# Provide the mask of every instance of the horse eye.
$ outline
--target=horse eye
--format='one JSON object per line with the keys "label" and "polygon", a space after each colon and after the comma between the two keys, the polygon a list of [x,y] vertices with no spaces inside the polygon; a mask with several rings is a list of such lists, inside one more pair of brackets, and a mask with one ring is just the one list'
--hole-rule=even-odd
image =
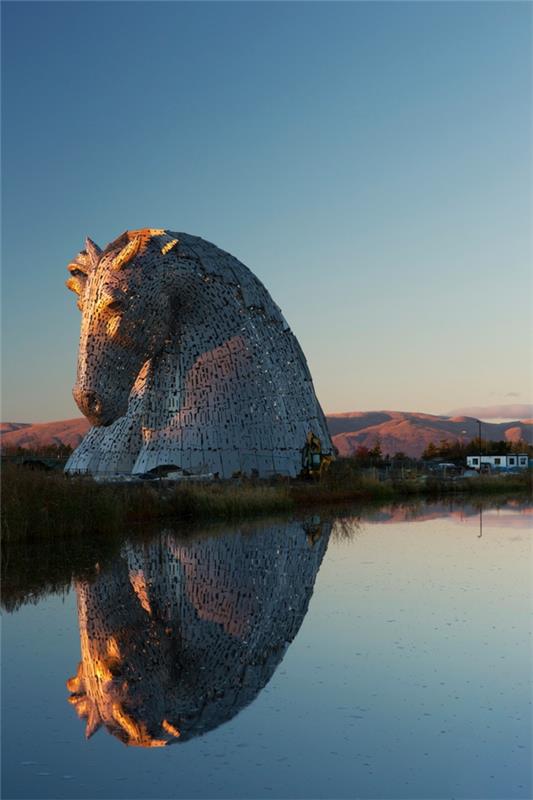
{"label": "horse eye", "polygon": [[123,310],[124,306],[123,302],[119,300],[115,300],[110,302],[106,305],[106,310],[114,312],[117,312]]}

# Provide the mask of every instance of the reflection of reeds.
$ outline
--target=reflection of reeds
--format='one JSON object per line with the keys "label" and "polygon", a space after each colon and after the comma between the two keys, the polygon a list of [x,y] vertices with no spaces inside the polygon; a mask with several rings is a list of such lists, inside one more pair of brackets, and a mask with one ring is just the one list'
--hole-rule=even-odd
{"label": "reflection of reeds", "polygon": [[67,592],[73,579],[92,580],[95,576],[97,571],[105,566],[118,552],[122,541],[120,537],[60,537],[43,537],[37,540],[7,541],[3,543],[1,557],[1,603],[6,610],[11,611],[26,603],[36,603],[50,594],[63,594]]}
{"label": "reflection of reeds", "polygon": [[333,541],[342,542],[351,542],[362,528],[362,521],[360,516],[340,516],[334,520],[331,535]]}

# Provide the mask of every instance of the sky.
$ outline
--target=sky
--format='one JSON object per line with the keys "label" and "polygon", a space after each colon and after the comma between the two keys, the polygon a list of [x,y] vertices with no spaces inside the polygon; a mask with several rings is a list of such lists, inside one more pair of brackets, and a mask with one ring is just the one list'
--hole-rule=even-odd
{"label": "sky", "polygon": [[531,217],[532,207],[532,6],[508,1],[500,3],[226,2],[2,2],[3,381],[1,417],[7,421],[47,421],[80,415],[72,398],[80,320],[74,297],[64,286],[67,262],[82,248],[87,234],[102,246],[126,229],[165,228],[199,235],[238,257],[261,279],[283,311],[305,352],[325,412],[388,409],[441,413],[464,407],[532,401]]}

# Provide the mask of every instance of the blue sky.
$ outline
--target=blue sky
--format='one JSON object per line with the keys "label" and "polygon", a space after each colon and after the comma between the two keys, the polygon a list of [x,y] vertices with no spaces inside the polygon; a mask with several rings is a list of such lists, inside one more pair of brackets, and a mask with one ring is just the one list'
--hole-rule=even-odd
{"label": "blue sky", "polygon": [[78,415],[71,393],[75,373],[79,318],[73,295],[64,288],[65,266],[89,235],[103,246],[126,228],[163,227],[198,234],[233,253],[258,274],[284,312],[306,352],[320,400],[326,412],[382,408],[438,412],[469,405],[531,400],[531,59],[532,7],[526,3],[311,3],[3,2],[3,420],[42,421]]}

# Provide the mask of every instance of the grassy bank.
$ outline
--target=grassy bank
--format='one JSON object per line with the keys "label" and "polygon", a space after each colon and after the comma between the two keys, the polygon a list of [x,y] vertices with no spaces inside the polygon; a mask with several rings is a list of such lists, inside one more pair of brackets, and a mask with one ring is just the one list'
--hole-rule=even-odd
{"label": "grassy bank", "polygon": [[525,494],[531,496],[531,473],[512,476],[487,476],[469,480],[413,479],[379,481],[354,469],[348,461],[338,460],[320,482],[291,481],[281,480],[274,482],[247,482],[187,483],[169,486],[156,483],[134,484],[100,484],[89,479],[68,477],[60,473],[38,472],[14,465],[7,465],[2,472],[2,531],[4,546],[11,542],[120,534],[128,525],[138,523],[157,523],[170,520],[229,521],[294,511],[311,506],[366,501],[390,501],[407,497],[434,497],[464,494],[469,496]]}
{"label": "grassy bank", "polygon": [[291,487],[291,496],[297,506],[336,504],[357,501],[390,501],[414,497],[433,498],[463,495],[467,497],[482,497],[490,495],[505,495],[510,497],[518,494],[532,497],[532,475],[529,471],[516,475],[488,475],[475,478],[450,479],[421,475],[408,478],[392,477],[384,480],[380,480],[353,468],[347,459],[345,464],[340,459],[331,471],[318,484],[296,483]]}
{"label": "grassy bank", "polygon": [[2,472],[2,535],[4,543],[29,539],[41,539],[62,537],[73,538],[86,535],[121,534],[127,524],[156,522],[167,520],[235,520],[290,511],[295,507],[288,486],[245,483],[187,483],[175,487],[161,486],[156,482],[139,484],[102,484],[86,478],[67,477],[63,473],[34,471],[15,465],[7,465]]}

